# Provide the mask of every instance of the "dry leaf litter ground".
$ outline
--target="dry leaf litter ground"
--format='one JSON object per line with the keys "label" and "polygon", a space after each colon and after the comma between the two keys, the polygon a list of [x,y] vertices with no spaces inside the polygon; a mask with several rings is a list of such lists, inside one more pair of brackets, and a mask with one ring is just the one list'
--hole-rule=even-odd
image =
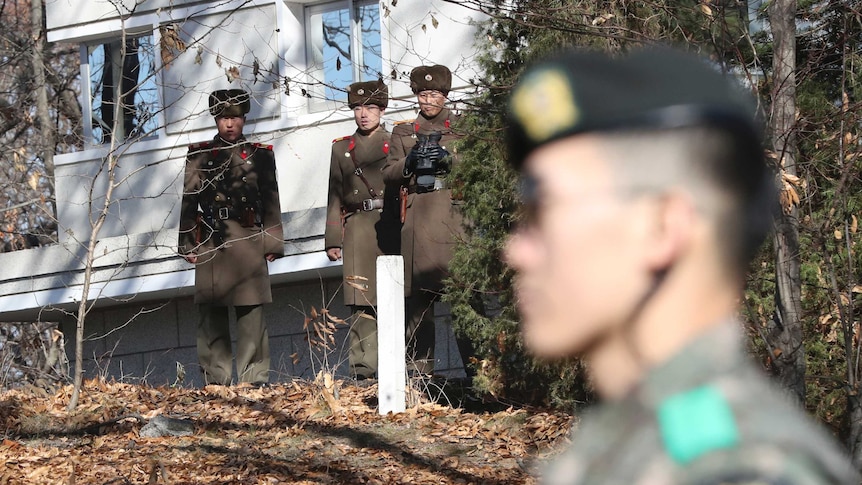
{"label": "dry leaf litter ground", "polygon": [[[571,417],[566,415],[511,409],[493,413],[473,413],[432,403],[422,403],[402,414],[379,416],[376,409],[376,386],[359,387],[336,381],[323,386],[313,382],[296,382],[263,388],[208,386],[202,389],[158,388],[99,380],[87,381],[77,411],[66,411],[72,389],[68,386],[51,395],[37,388],[8,391],[0,394],[0,422],[4,428],[0,448],[0,484],[336,484],[533,484],[538,462],[547,458],[565,441]],[[189,420],[194,424],[191,435],[150,438],[141,436],[141,427],[158,415]]]}

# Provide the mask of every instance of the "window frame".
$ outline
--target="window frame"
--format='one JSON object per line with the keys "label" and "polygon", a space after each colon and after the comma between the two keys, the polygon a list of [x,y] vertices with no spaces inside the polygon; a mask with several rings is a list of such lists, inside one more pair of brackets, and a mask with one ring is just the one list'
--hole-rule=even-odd
{"label": "window frame", "polygon": [[357,57],[350,60],[351,68],[351,83],[356,82],[374,80],[363,78],[363,68],[366,53],[363,47],[363,33],[361,19],[357,19],[356,15],[357,9],[364,7],[374,7],[378,8],[377,29],[380,46],[380,70],[382,75],[387,61],[383,53],[383,20],[379,2],[375,0],[337,0],[328,2],[306,5],[303,10],[305,26],[307,81],[307,89],[309,94],[308,109],[310,113],[330,110],[336,110],[346,104],[346,93],[343,99],[330,99],[325,92],[329,89],[347,88],[326,85],[325,66],[317,65],[315,59],[316,36],[320,35],[312,21],[313,16],[345,9],[348,11],[348,21],[350,25],[350,35],[349,44],[351,51],[351,56]]}
{"label": "window frame", "polygon": [[[157,26],[148,25],[121,33],[116,32],[79,44],[80,63],[83,133],[83,149],[102,147],[110,144],[110,138],[101,144],[96,138],[96,128],[94,124],[94,95],[92,83],[93,67],[90,61],[91,50],[109,44],[115,43],[120,44],[125,40],[149,37],[151,41],[152,49],[150,56],[152,60],[152,70],[145,76],[145,81],[141,82],[139,77],[136,86],[140,87],[146,83],[152,83],[151,87],[154,94],[152,116],[143,123],[151,123],[155,124],[146,134],[129,137],[120,121],[122,136],[117,138],[116,143],[121,144],[131,141],[150,140],[161,137],[164,125],[163,114],[163,102],[158,73],[162,66],[159,56],[159,47],[160,39]],[[115,88],[114,96],[119,96],[121,88]],[[116,97],[111,104],[118,102]]]}

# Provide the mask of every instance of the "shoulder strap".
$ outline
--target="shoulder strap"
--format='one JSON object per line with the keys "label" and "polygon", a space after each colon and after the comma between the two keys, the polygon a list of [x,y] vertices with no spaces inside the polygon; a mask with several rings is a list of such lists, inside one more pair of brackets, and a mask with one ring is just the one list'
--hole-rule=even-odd
{"label": "shoulder strap", "polygon": [[[349,156],[349,157],[355,167],[354,174],[357,175],[367,188],[372,198],[379,198],[379,196],[368,181],[364,175],[362,168],[358,164],[353,155]],[[347,151],[352,153],[355,147],[355,141],[351,136],[349,146]]]}

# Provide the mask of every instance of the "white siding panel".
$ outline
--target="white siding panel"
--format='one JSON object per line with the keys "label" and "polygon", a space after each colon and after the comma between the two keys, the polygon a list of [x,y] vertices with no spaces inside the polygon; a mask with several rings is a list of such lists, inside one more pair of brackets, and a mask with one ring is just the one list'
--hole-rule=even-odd
{"label": "white siding panel", "polygon": [[[187,50],[177,56],[163,73],[162,78],[168,133],[177,133],[212,127],[212,118],[208,111],[208,97],[210,92],[219,89],[245,89],[252,94],[251,111],[248,116],[249,120],[280,117],[281,111],[280,66],[275,4],[243,9],[235,12],[224,12],[191,18],[177,22],[181,38],[186,42]],[[235,69],[239,77],[234,78],[227,73]]]}

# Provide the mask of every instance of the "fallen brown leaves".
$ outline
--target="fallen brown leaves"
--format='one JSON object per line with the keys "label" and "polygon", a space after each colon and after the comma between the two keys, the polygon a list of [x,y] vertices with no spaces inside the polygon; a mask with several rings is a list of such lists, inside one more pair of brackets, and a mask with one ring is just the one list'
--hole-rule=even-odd
{"label": "fallen brown leaves", "polygon": [[[86,382],[77,411],[66,412],[71,386],[51,395],[28,389],[0,393],[0,422],[3,432],[0,446],[0,484],[165,484],[198,483],[272,484],[280,483],[421,484],[533,484],[536,459],[548,455],[567,434],[570,418],[560,414],[536,413],[512,409],[495,413],[475,414],[433,404],[423,404],[397,415],[379,416],[375,409],[376,387],[358,388],[336,382],[338,394],[323,398],[319,385],[302,381],[265,388],[209,386],[203,389],[154,388],[95,380]],[[140,437],[139,430],[149,419],[160,414],[194,421],[195,433],[190,436],[154,438]]]}

